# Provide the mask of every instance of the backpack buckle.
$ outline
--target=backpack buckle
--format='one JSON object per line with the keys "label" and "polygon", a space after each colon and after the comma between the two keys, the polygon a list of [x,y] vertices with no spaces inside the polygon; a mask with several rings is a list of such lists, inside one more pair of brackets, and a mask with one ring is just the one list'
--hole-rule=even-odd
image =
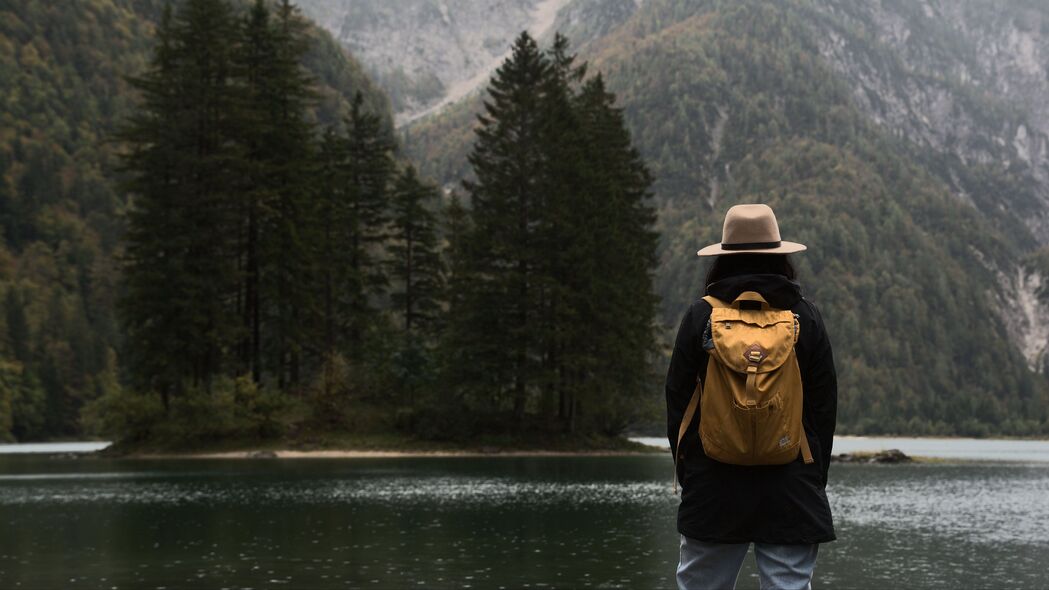
{"label": "backpack buckle", "polygon": [[766,349],[758,343],[753,343],[743,351],[743,356],[745,361],[752,365],[758,365],[768,357],[768,350]]}

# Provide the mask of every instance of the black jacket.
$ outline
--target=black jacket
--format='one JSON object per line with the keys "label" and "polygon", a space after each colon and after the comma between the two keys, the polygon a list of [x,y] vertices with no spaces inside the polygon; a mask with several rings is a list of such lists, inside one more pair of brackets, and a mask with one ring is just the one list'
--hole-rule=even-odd
{"label": "black jacket", "polygon": [[[697,432],[699,417],[698,410],[682,442],[683,459],[679,462],[678,475],[682,488],[682,498],[678,513],[678,531],[685,536],[704,541],[724,543],[760,542],[779,544],[806,544],[826,542],[836,539],[825,489],[836,421],[837,384],[831,347],[821,316],[815,305],[801,297],[799,284],[780,275],[752,274],[728,277],[708,286],[707,293],[725,301],[732,301],[743,291],[753,290],[762,294],[772,307],[791,310],[800,317],[800,335],[796,347],[804,390],[803,423],[815,461],[807,466],[800,457],[790,464],[775,466],[737,466],[717,462],[704,454]],[[674,452],[680,423],[695,386],[696,378],[705,379],[708,356],[701,346],[702,334],[711,311],[710,305],[700,299],[691,305],[681,322],[666,381],[668,436]]]}

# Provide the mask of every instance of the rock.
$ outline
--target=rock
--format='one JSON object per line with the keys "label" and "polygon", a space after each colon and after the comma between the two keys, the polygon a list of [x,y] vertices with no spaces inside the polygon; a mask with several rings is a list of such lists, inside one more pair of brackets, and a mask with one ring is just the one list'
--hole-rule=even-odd
{"label": "rock", "polygon": [[278,458],[277,452],[266,450],[260,450],[258,451],[253,451],[248,453],[245,457],[252,459],[273,459]]}
{"label": "rock", "polygon": [[877,453],[867,462],[882,463],[908,463],[913,461],[913,459],[898,449],[891,449]]}
{"label": "rock", "polygon": [[908,463],[913,462],[912,458],[896,448],[888,450],[871,453],[846,453],[835,455],[831,457],[832,462],[851,463],[880,463],[889,464]]}

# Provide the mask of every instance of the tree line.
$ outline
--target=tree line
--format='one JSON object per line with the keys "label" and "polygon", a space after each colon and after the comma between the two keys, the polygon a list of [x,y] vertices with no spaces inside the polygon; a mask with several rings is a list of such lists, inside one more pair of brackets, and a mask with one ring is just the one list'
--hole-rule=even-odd
{"label": "tree line", "polygon": [[308,44],[303,21],[292,3],[258,0],[244,13],[224,1],[188,0],[163,12],[149,69],[132,81],[142,100],[122,132],[124,187],[130,197],[119,312],[125,336],[126,380],[84,410],[94,428],[127,439],[196,440],[317,430],[378,431],[394,427],[430,438],[451,438],[486,432],[563,431],[615,435],[638,420],[649,405],[641,400],[652,385],[655,244],[649,175],[599,74],[588,78],[560,35],[546,51],[524,32],[490,82],[470,159],[473,173],[459,191],[444,194],[401,160],[379,114],[367,110],[359,94],[341,125],[320,125],[313,116],[314,84],[301,65]]}

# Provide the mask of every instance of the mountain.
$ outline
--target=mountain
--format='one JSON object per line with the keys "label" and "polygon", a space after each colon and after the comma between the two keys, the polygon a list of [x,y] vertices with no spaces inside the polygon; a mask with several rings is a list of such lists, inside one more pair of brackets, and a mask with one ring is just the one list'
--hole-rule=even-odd
{"label": "mountain", "polygon": [[[1046,166],[1046,90],[1049,55],[1049,6],[1036,2],[787,0],[783,2],[648,0],[640,4],[576,0],[563,7],[553,26],[580,33],[579,53],[618,96],[635,141],[654,174],[662,243],[658,287],[668,343],[684,308],[700,294],[703,266],[693,253],[699,246],[718,240],[724,211],[735,203],[765,201],[776,209],[786,237],[809,244],[811,250],[795,258],[806,294],[823,309],[836,350],[841,395],[839,413],[843,432],[970,435],[1049,433],[1046,370],[1049,320],[1049,170]],[[401,129],[407,151],[425,172],[453,188],[468,173],[465,160],[481,98],[475,93]]]}
{"label": "mountain", "polygon": [[[121,373],[120,350],[121,333],[114,316],[120,244],[127,201],[117,185],[119,145],[111,139],[137,99],[126,78],[143,72],[153,45],[153,28],[160,15],[164,0],[82,0],[58,3],[34,0],[13,0],[0,3],[0,176],[0,305],[0,438],[11,433],[20,440],[79,435],[79,406],[117,384]],[[361,66],[326,32],[313,27],[306,66],[317,82],[318,104],[314,115],[322,122],[336,123],[349,108],[349,99],[360,90],[367,109],[382,115],[387,129],[393,133],[388,100],[367,78]]]}
{"label": "mountain", "polygon": [[506,56],[513,37],[522,30],[529,30],[537,36],[548,30],[567,0],[397,0],[300,0],[302,10],[321,26],[329,31],[363,62],[369,73],[389,95],[399,121],[406,122],[438,109],[475,89]]}

